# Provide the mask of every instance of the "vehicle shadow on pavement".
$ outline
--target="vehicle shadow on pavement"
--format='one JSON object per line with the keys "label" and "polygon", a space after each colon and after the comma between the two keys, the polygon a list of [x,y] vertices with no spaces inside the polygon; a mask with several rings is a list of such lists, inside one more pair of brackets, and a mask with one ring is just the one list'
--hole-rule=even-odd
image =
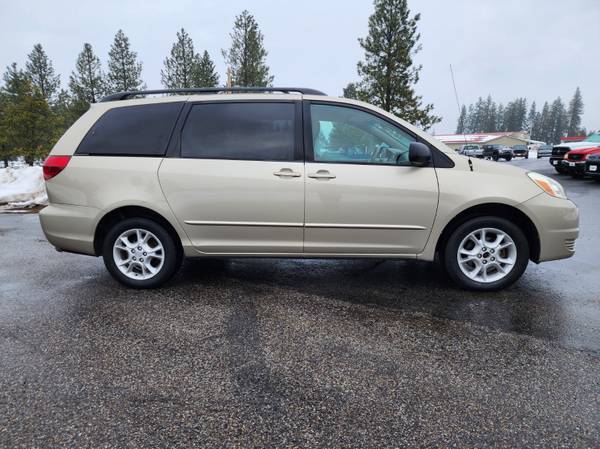
{"label": "vehicle shadow on pavement", "polygon": [[294,292],[313,298],[340,301],[365,307],[365,312],[374,307],[407,313],[420,313],[436,318],[467,322],[493,329],[520,333],[550,340],[559,340],[562,335],[562,323],[565,319],[563,311],[551,292],[528,289],[526,280],[522,280],[509,288],[498,292],[477,292],[462,290],[451,282],[438,264],[425,262],[370,260],[242,259],[223,260],[215,259],[188,259],[177,277],[169,284],[169,288],[177,289],[192,285],[226,288],[231,281],[250,292],[260,287],[263,295],[253,297],[266,301],[286,301],[286,292]]}

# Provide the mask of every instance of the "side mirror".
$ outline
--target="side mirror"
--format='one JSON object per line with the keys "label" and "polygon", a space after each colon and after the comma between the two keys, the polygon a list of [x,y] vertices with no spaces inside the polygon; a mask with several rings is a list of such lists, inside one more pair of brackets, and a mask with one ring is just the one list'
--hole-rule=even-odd
{"label": "side mirror", "polygon": [[421,167],[429,165],[431,160],[431,152],[430,148],[426,145],[422,143],[418,142],[412,142],[409,146],[409,161],[412,166]]}

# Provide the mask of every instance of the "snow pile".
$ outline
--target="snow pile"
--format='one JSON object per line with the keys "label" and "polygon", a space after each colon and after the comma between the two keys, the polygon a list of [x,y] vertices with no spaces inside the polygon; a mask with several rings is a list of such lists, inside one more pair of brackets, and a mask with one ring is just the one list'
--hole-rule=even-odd
{"label": "snow pile", "polygon": [[0,208],[24,208],[47,204],[48,200],[43,177],[42,167],[36,166],[33,167],[25,166],[17,168],[12,167],[0,169]]}

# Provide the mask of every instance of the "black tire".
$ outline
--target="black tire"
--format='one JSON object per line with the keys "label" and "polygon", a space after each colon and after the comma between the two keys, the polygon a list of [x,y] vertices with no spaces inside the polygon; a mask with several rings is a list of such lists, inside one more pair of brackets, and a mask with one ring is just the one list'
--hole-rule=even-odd
{"label": "black tire", "polygon": [[[519,279],[525,270],[528,264],[530,251],[529,244],[525,235],[519,227],[506,219],[492,216],[484,216],[471,219],[457,227],[451,234],[445,246],[442,259],[449,277],[457,284],[466,289],[484,291],[493,291],[502,289],[512,284]],[[510,236],[515,244],[517,251],[517,256],[516,261],[511,271],[503,278],[493,282],[486,283],[473,280],[461,271],[457,258],[458,250],[460,245],[464,238],[472,232],[482,228],[494,228],[504,232]]]}
{"label": "black tire", "polygon": [[507,162],[510,162],[512,159],[512,157],[510,156],[508,156],[505,158]]}
{"label": "black tire", "polygon": [[492,156],[492,158],[494,161],[498,161],[499,159],[499,155],[496,153],[495,152]]}
{"label": "black tire", "polygon": [[[118,281],[128,287],[139,289],[147,289],[159,287],[170,279],[180,267],[182,259],[182,252],[179,246],[175,242],[173,238],[163,226],[152,220],[145,218],[129,218],[115,224],[108,232],[104,240],[102,253],[105,265],[110,274]],[[162,245],[164,261],[162,266],[158,272],[150,278],[142,280],[132,279],[120,271],[115,262],[113,255],[113,246],[120,235],[131,229],[142,229],[150,232],[156,236]]]}

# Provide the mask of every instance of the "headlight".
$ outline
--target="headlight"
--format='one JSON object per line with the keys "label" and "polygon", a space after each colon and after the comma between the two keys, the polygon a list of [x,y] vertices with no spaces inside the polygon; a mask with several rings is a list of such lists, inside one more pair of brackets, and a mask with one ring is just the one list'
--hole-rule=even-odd
{"label": "headlight", "polygon": [[567,199],[566,193],[563,188],[558,182],[551,178],[535,172],[528,172],[527,174],[532,181],[536,184],[544,191],[550,195],[558,198]]}

